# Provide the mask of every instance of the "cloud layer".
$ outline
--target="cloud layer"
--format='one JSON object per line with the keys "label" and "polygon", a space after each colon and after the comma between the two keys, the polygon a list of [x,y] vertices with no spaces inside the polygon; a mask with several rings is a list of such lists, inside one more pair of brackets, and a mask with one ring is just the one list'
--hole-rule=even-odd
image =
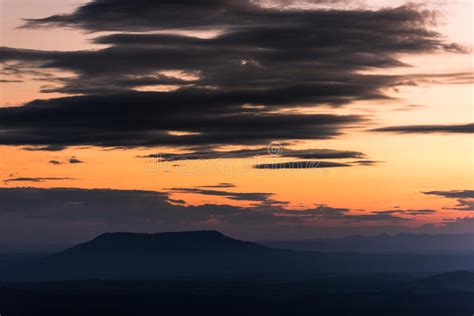
{"label": "cloud layer", "polygon": [[449,191],[434,191],[422,192],[427,195],[433,195],[453,199],[457,199],[458,204],[454,207],[448,208],[449,209],[463,211],[474,211],[474,190],[453,190]]}
{"label": "cloud layer", "polygon": [[9,183],[16,182],[31,182],[35,183],[49,181],[58,181],[71,180],[75,180],[74,178],[64,177],[19,177],[15,178],[9,178],[2,181],[7,184]]}
{"label": "cloud layer", "polygon": [[270,144],[268,147],[264,147],[252,149],[230,150],[226,151],[210,150],[201,150],[184,153],[168,153],[166,152],[141,156],[138,158],[152,158],[161,161],[199,160],[218,159],[235,159],[259,157],[269,156],[289,158],[308,159],[336,159],[359,158],[366,157],[363,153],[355,151],[345,151],[326,149],[306,149],[298,150],[285,148],[279,144]]}
{"label": "cloud layer", "polygon": [[437,133],[454,134],[462,134],[460,133],[470,134],[474,133],[474,124],[459,124],[455,125],[416,125],[394,126],[385,127],[374,129],[371,131],[382,132],[389,132],[407,134],[412,134],[416,133],[425,134]]}
{"label": "cloud layer", "polygon": [[29,50],[4,47],[0,49],[0,59],[18,72],[43,73],[52,69],[70,73],[74,76],[37,78],[49,82],[42,91],[72,94],[68,97],[33,101],[21,107],[0,109],[0,145],[32,145],[47,149],[78,145],[89,145],[109,147],[140,147],[170,145],[186,147],[199,146],[217,147],[231,144],[256,145],[279,141],[326,139],[340,135],[348,128],[365,124],[367,119],[358,115],[304,114],[296,108],[326,106],[340,107],[356,101],[389,99],[384,89],[406,84],[408,78],[398,75],[367,74],[366,69],[385,69],[402,65],[398,58],[400,54],[417,54],[425,52],[448,51],[462,52],[463,48],[446,41],[437,33],[428,29],[436,14],[413,6],[375,10],[328,10],[264,7],[253,1],[215,0],[198,1],[96,0],[78,8],[73,14],[58,15],[28,21],[25,27],[72,27],[92,32],[115,31],[108,35],[98,35],[92,40],[107,47],[95,50],[66,52]]}
{"label": "cloud layer", "polygon": [[[24,241],[25,235],[32,233],[61,236],[81,235],[86,232],[100,233],[106,231],[151,231],[201,229],[217,229],[234,232],[244,236],[250,234],[263,237],[272,231],[281,231],[283,236],[285,232],[301,229],[308,231],[332,221],[333,225],[375,223],[382,225],[392,225],[415,220],[419,216],[434,214],[436,210],[389,210],[367,212],[353,211],[348,208],[337,208],[325,205],[318,205],[312,208],[297,210],[285,208],[286,202],[275,200],[273,194],[262,192],[237,192],[228,184],[221,184],[212,187],[178,188],[171,189],[167,192],[95,189],[59,188],[46,189],[32,188],[20,188],[0,189],[0,236],[18,241]],[[234,200],[255,202],[249,207],[209,204],[197,206],[185,205],[184,202],[173,198],[174,194],[198,194],[210,196],[218,196]]]}

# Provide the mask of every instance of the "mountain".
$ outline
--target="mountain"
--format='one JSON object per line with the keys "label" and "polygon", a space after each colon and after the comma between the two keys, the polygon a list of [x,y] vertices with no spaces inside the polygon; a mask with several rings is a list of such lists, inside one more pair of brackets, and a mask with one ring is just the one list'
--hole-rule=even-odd
{"label": "mountain", "polygon": [[382,253],[399,253],[430,254],[451,253],[474,252],[474,234],[441,234],[437,235],[425,234],[397,234],[393,235],[385,234],[370,236],[350,236],[342,238],[325,238],[305,240],[289,240],[260,242],[260,244],[267,246],[276,248],[303,251],[336,252]]}
{"label": "mountain", "polygon": [[3,279],[23,280],[93,279],[98,278],[106,279],[149,278],[165,278],[236,274],[242,273],[265,272],[264,264],[277,253],[287,251],[275,250],[249,242],[232,239],[216,231],[194,231],[190,232],[146,234],[132,233],[105,233],[89,241],[78,245],[64,251],[22,264],[15,263],[6,276],[3,272]]}
{"label": "mountain", "polygon": [[474,268],[474,254],[452,255],[409,255],[307,252],[276,249],[249,242],[232,239],[216,231],[188,232],[148,234],[124,233],[109,233],[101,235],[92,240],[55,254],[39,259],[14,264],[0,271],[0,281],[35,281],[97,279],[148,279],[193,278],[207,279],[218,278],[256,278],[285,279],[311,278],[318,276],[336,274],[444,272],[463,269],[469,270]]}
{"label": "mountain", "polygon": [[174,232],[150,234],[130,233],[106,233],[101,235],[86,243],[80,244],[53,256],[55,258],[59,258],[79,256],[113,255],[127,253],[137,255],[162,254],[169,254],[188,253],[194,255],[213,253],[258,252],[268,250],[268,248],[254,243],[233,239],[224,235],[217,231],[189,231],[187,232]]}

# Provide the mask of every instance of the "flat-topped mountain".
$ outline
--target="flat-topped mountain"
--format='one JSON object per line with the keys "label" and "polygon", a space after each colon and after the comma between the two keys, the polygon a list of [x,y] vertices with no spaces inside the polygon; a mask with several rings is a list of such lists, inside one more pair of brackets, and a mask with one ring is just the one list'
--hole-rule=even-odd
{"label": "flat-topped mountain", "polygon": [[106,233],[99,236],[88,242],[73,247],[56,255],[58,257],[76,255],[83,255],[123,253],[129,252],[138,254],[145,253],[150,255],[160,253],[175,253],[184,252],[188,253],[211,252],[226,253],[233,252],[264,251],[270,249],[253,243],[238,240],[228,237],[217,231],[189,231],[187,232],[171,232],[151,234],[137,233]]}
{"label": "flat-topped mountain", "polygon": [[444,255],[407,255],[309,252],[275,249],[249,242],[233,239],[215,231],[195,231],[187,232],[148,234],[126,233],[109,233],[103,234],[89,241],[52,255],[20,264],[16,263],[0,271],[0,281],[12,281],[25,280],[30,281],[92,279],[147,279],[186,278],[241,278],[245,276],[252,277],[279,279],[289,277],[307,278],[335,274],[396,273],[441,272],[457,270],[474,270],[474,254]]}

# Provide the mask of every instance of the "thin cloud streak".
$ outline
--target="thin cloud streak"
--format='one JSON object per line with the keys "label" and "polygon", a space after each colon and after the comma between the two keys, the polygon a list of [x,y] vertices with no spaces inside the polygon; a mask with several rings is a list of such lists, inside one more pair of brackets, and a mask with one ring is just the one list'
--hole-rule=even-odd
{"label": "thin cloud streak", "polygon": [[474,123],[467,124],[447,125],[415,125],[395,126],[391,126],[374,129],[370,131],[381,132],[387,132],[405,134],[431,134],[435,133],[446,134],[470,134],[474,133]]}

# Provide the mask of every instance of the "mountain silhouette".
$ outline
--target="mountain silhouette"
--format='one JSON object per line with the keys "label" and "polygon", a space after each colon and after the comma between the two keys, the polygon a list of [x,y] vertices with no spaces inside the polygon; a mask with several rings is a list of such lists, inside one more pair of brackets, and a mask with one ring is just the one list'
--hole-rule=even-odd
{"label": "mountain silhouette", "polygon": [[266,251],[269,248],[249,242],[243,241],[230,238],[217,231],[190,231],[188,232],[172,232],[151,234],[129,233],[106,233],[99,236],[88,242],[73,247],[54,256],[54,257],[59,258],[71,256],[98,255],[108,255],[128,253],[138,255],[154,253],[168,254],[187,253],[195,255],[201,253],[221,253]]}
{"label": "mountain silhouette", "polygon": [[309,252],[275,249],[249,242],[233,239],[215,231],[184,232],[148,234],[128,233],[107,233],[61,252],[38,259],[7,267],[0,271],[0,280],[14,281],[23,280],[43,281],[48,280],[113,279],[131,279],[198,278],[202,279],[217,278],[241,278],[245,276],[252,278],[308,278],[330,274],[393,273],[422,272],[443,272],[457,270],[469,270],[474,268],[474,254],[452,255],[412,255]]}
{"label": "mountain silhouette", "polygon": [[273,248],[288,249],[302,251],[341,252],[378,253],[399,253],[430,254],[472,252],[474,251],[474,234],[410,234],[404,233],[395,235],[384,234],[365,236],[358,235],[339,238],[325,238],[301,240],[285,240],[261,242],[261,244]]}

